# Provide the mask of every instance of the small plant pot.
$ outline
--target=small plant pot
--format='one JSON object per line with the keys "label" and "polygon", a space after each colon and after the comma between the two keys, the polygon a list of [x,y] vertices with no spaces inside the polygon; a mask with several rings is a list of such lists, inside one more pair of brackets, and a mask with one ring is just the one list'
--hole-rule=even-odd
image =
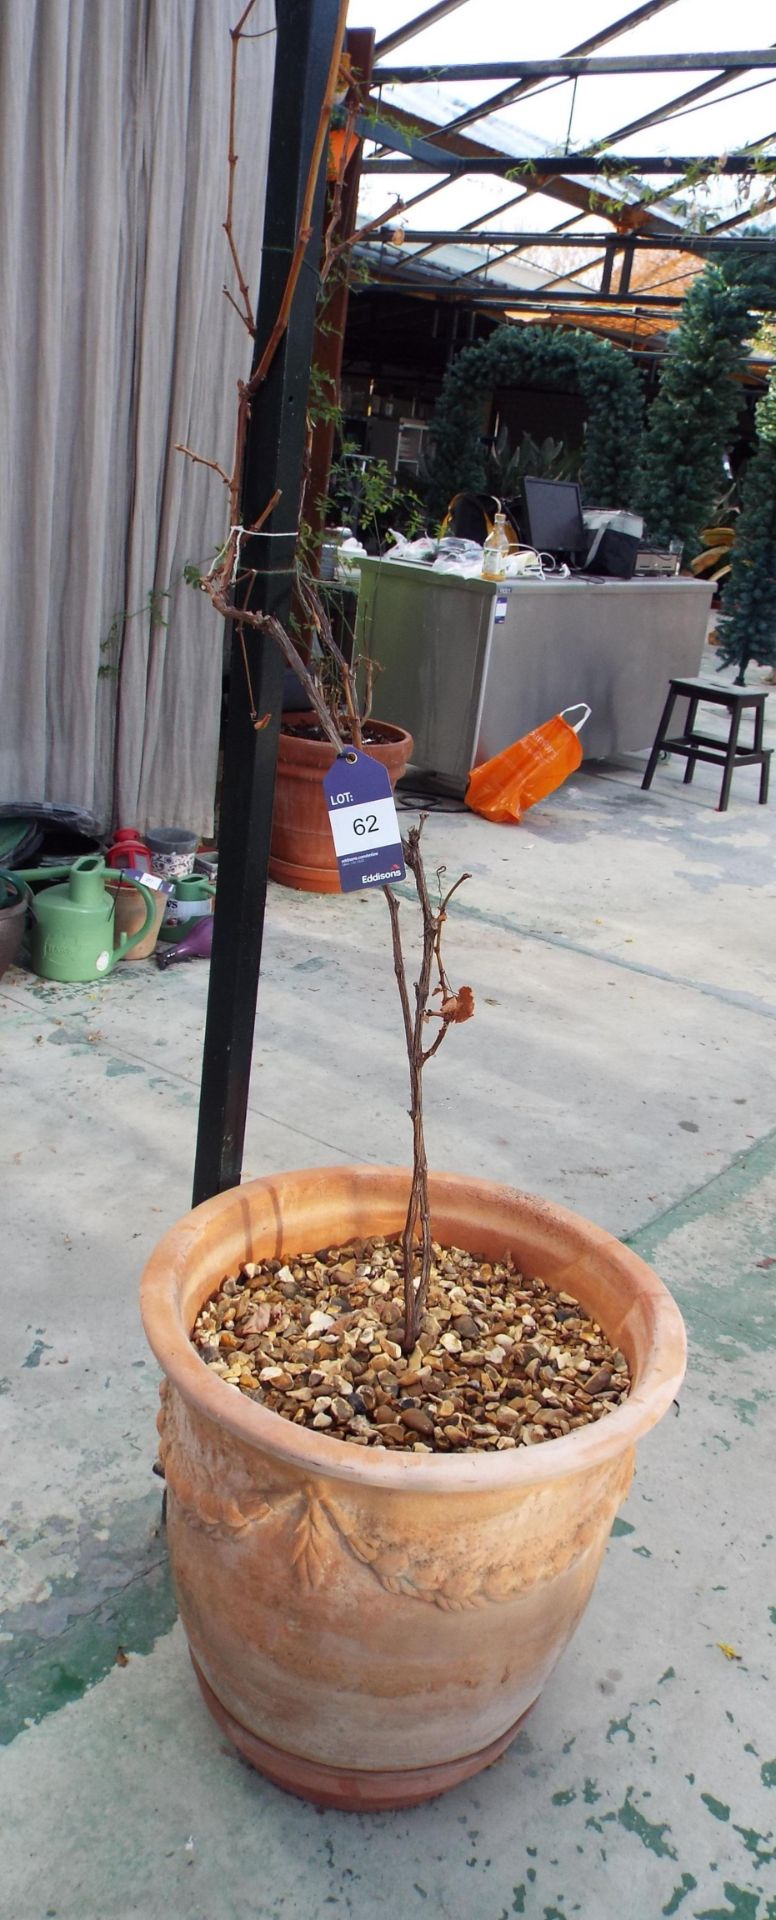
{"label": "small plant pot", "polygon": [[141,1289],[145,1330],[163,1372],[160,1452],[168,1489],[168,1542],[179,1605],[200,1687],[212,1715],[243,1755],[277,1784],[322,1806],[371,1809],[397,1807],[433,1797],[486,1767],[507,1748],[577,1626],[592,1591],[616,1512],[631,1485],[636,1441],[662,1417],[676,1395],[685,1367],[684,1329],[677,1307],[658,1278],[633,1252],[577,1215],[515,1190],[453,1176],[429,1176],[433,1237],[492,1260],[511,1254],[522,1270],[576,1296],[626,1355],[631,1375],[630,1396],[605,1418],[560,1438],[510,1451],[435,1455],[365,1449],[288,1421],[219,1380],[190,1344],[189,1333],[206,1298],[244,1263],[401,1231],[408,1201],[410,1172],[371,1166],[337,1166],[255,1180],[203,1203],[165,1236],[147,1266]]}
{"label": "small plant pot", "polygon": [[147,831],[146,840],[151,856],[152,871],[159,877],[170,880],[188,877],[193,873],[198,840],[197,835],[181,828],[171,827],[162,827]]}
{"label": "small plant pot", "polygon": [[5,904],[0,905],[0,980],[11,965],[15,964],[21,945],[25,928],[27,909],[31,896],[27,886],[16,879],[12,873],[3,872],[0,876],[0,898]]}
{"label": "small plant pot", "polygon": [[[269,868],[270,878],[295,889],[324,893],[341,892],[338,869],[322,781],[337,757],[330,743],[309,737],[318,723],[312,718],[294,720],[293,727],[280,732]],[[387,768],[393,788],[405,770],[414,744],[409,733],[387,723],[369,723],[369,728],[380,738],[363,749]]]}
{"label": "small plant pot", "polygon": [[[146,911],[143,896],[131,885],[119,885],[118,878],[114,881],[108,878],[105,883],[116,902],[114,921],[114,949],[121,944],[121,935],[126,934],[129,938],[143,926]],[[154,919],[148,934],[125,955],[128,961],[146,959],[154,953],[159,935],[167,897],[161,889],[154,893]]]}

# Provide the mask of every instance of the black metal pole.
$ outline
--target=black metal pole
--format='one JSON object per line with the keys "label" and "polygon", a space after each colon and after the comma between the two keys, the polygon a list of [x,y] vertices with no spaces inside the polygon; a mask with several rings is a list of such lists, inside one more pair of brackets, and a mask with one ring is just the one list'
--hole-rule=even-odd
{"label": "black metal pole", "polygon": [[[193,1191],[194,1204],[240,1182],[264,921],[275,774],[282,699],[283,661],[276,645],[256,630],[245,629],[255,710],[271,719],[259,732],[252,723],[242,649],[234,626],[231,632],[229,701],[222,776],[218,874]],[[286,537],[243,542],[244,565],[259,570],[247,605],[287,620],[291,605],[292,566],[300,502],[326,168],[323,158],[308,250],[286,330],[252,410],[247,437],[241,503],[241,524],[252,526],[277,488],[282,494],[265,530]],[[338,17],[338,0],[283,0],[278,9],[276,56],[254,368],[276,319],[296,239]]]}

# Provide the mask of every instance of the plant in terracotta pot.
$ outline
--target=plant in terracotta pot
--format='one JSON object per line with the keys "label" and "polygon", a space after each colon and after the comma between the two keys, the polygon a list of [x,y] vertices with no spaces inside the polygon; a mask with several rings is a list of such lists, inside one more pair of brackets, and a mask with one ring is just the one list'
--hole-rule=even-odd
{"label": "plant in terracotta pot", "polygon": [[439,952],[447,898],[433,911],[425,888],[416,827],[404,848],[421,897],[425,941],[413,1012],[398,936],[399,900],[388,894],[412,1080],[413,1172],[371,1165],[307,1169],[255,1180],[203,1203],[164,1238],[145,1270],[142,1299],[146,1331],[165,1375],[159,1424],[173,1576],[196,1673],[208,1708],[243,1755],[275,1782],[324,1806],[392,1808],[432,1797],[491,1763],[505,1750],[556,1664],[589,1599],[616,1512],[630,1485],[636,1441],[666,1412],[683,1378],[684,1338],[679,1312],[661,1282],[636,1255],[589,1221],[516,1190],[426,1170],[421,1093],[423,1067],[448,1030],[473,1011],[470,989],[451,990]]}
{"label": "plant in terracotta pot", "polygon": [[[315,665],[305,667],[304,655],[298,651],[294,674],[309,702],[306,712],[284,714],[279,741],[269,872],[272,879],[305,891],[339,892],[340,879],[322,781],[345,745],[367,753],[387,769],[392,789],[405,770],[412,750],[412,735],[395,725],[370,719],[373,661],[349,663],[335,638],[325,601],[309,571],[299,568],[296,586],[298,602],[316,642]],[[362,663],[364,695],[360,701],[355,680]]]}
{"label": "plant in terracotta pot", "polygon": [[[409,1066],[412,1168],[359,1165],[279,1173],[218,1193],[167,1233],[148,1264],[141,1289],[144,1324],[164,1377],[159,1425],[172,1573],[197,1677],[210,1710],[243,1755],[277,1783],[324,1806],[380,1808],[420,1802],[485,1767],[506,1749],[562,1652],[589,1598],[617,1508],[631,1483],[635,1443],[667,1410],[683,1376],[684,1336],[678,1311],[657,1276],[609,1234],[566,1211],[513,1189],[427,1169],[423,1124],[423,1072],[452,1031],[472,1019],[473,993],[449,978],[443,943],[457,882],[424,873],[421,819],[402,840],[421,919],[417,979],[407,980],[400,895],[385,885],[386,924]],[[340,719],[279,621],[252,613],[299,675],[327,739],[348,764]],[[218,612],[233,615],[231,584],[242,535],[234,514],[231,535],[205,586]]]}
{"label": "plant in terracotta pot", "polygon": [[302,1170],[255,1180],[204,1202],[165,1237],[146,1268],[141,1299],[148,1337],[163,1370],[160,1459],[168,1490],[168,1537],[175,1584],[197,1678],[210,1711],[244,1756],[275,1782],[324,1806],[377,1808],[411,1804],[437,1794],[491,1763],[506,1749],[562,1652],[589,1598],[618,1506],[630,1487],[636,1442],[668,1409],[683,1376],[685,1352],[681,1316],[659,1279],[614,1237],[567,1211],[513,1189],[428,1171],[423,1130],[423,1071],[452,1028],[469,1021],[474,1010],[472,988],[450,983],[441,944],[453,895],[439,870],[433,900],[421,855],[422,819],[401,843],[420,906],[421,954],[414,990],[408,985],[396,892],[384,887],[410,1075],[413,1169],[369,1165]]}

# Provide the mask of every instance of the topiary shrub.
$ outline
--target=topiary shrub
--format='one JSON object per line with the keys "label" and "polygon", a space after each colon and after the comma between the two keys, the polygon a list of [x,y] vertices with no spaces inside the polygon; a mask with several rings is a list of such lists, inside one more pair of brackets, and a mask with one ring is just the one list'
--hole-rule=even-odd
{"label": "topiary shrub", "polygon": [[650,539],[664,545],[674,536],[683,539],[687,558],[701,551],[700,531],[708,522],[723,479],[722,460],[736,421],[741,399],[735,377],[747,365],[746,343],[756,328],[753,310],[760,294],[776,292],[776,263],[766,255],[748,256],[737,252],[726,257],[722,265],[710,263],[695,280],[684,301],[680,324],[672,337],[662,371],[659,392],[648,412],[636,501],[645,518]]}
{"label": "topiary shrub", "polygon": [[758,448],[747,469],[743,489],[742,510],[737,523],[730,575],[724,593],[722,615],[718,629],[721,665],[737,665],[737,684],[744,684],[746,666],[750,660],[776,669],[776,369],[771,370],[767,391],[756,408]]}
{"label": "topiary shrub", "polygon": [[736,421],[741,397],[732,376],[746,364],[744,345],[751,328],[747,290],[739,285],[728,285],[723,270],[712,264],[698,277],[685,298],[681,321],[671,340],[661,376],[660,387],[648,415],[637,497],[650,538],[661,545],[678,536],[693,554],[700,548],[699,535],[720,485],[723,453]]}

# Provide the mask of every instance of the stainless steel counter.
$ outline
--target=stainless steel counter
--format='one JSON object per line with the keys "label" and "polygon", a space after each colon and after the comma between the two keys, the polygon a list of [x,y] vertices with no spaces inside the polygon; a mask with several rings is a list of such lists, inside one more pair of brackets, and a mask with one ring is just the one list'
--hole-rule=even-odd
{"label": "stainless steel counter", "polygon": [[710,585],[689,579],[522,581],[500,587],[480,579],[467,580],[404,563],[367,560],[363,562],[358,614],[358,646],[382,665],[375,682],[374,716],[406,726],[414,736],[413,765],[452,791],[463,792],[470,769],[495,754],[563,708],[585,700],[593,710],[581,737],[585,758],[608,759],[651,747],[671,675],[696,675],[701,664],[712,592]]}

